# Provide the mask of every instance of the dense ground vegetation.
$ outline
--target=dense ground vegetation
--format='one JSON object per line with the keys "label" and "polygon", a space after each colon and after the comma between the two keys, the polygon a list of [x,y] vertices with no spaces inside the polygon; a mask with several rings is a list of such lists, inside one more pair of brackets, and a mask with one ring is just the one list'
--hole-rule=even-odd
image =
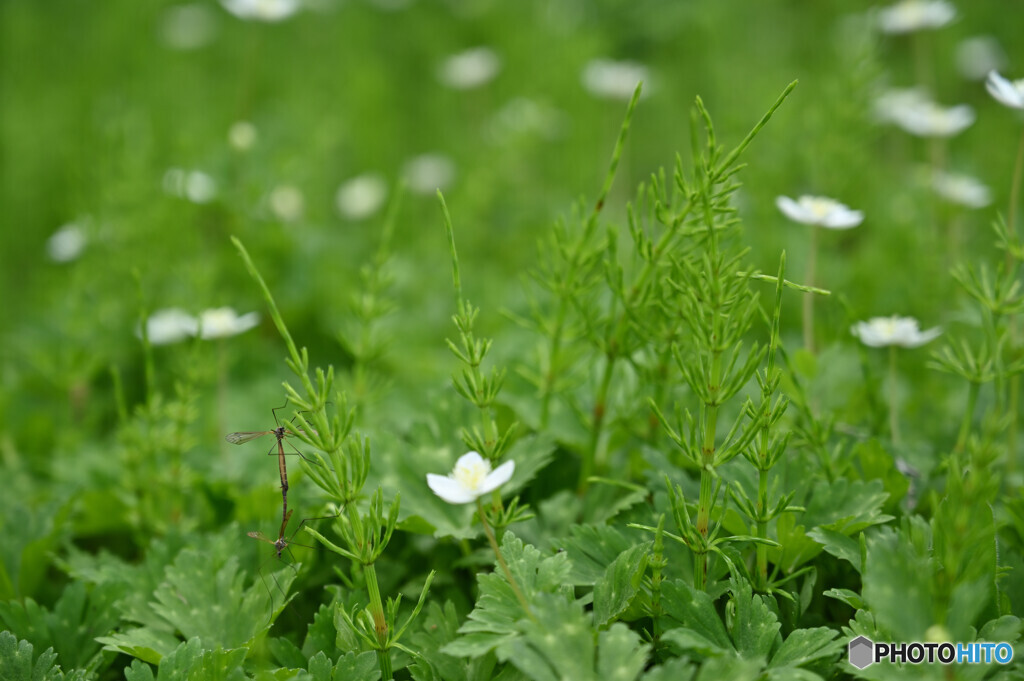
{"label": "dense ground vegetation", "polygon": [[0,6],[3,351],[0,355],[0,679],[608,680],[886,678],[1022,678],[1020,656],[1008,663],[851,666],[845,646],[859,634],[878,642],[1006,642],[1020,653],[1024,588],[1021,234],[1024,85],[1024,53],[1013,11],[998,2],[922,3],[904,11],[852,2],[377,0],[107,2],[10,0]]}

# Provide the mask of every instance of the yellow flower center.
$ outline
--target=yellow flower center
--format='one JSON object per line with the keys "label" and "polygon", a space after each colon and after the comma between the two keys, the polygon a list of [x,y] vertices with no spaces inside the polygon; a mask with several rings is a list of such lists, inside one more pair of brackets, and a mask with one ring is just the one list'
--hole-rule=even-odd
{"label": "yellow flower center", "polygon": [[491,465],[485,460],[476,460],[457,464],[453,472],[453,478],[468,490],[477,490],[482,484],[487,475],[491,472]]}

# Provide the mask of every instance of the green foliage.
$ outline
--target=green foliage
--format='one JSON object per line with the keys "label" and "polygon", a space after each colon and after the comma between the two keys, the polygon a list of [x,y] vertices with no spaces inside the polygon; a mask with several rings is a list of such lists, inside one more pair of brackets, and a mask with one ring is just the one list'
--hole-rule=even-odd
{"label": "green foliage", "polygon": [[[5,84],[0,195],[9,225],[0,254],[0,291],[5,302],[0,363],[0,679],[494,681],[893,678],[1020,678],[1022,665],[877,665],[855,672],[843,655],[847,641],[1005,641],[1021,649],[1024,590],[1021,387],[1024,365],[1021,123],[965,73],[973,35],[991,35],[1003,51],[985,69],[1024,63],[1021,43],[999,2],[960,3],[950,25],[896,36],[879,29],[884,12],[832,2],[432,2],[309,0],[278,22],[241,19],[233,2],[30,2],[0,2],[0,76]],[[976,122],[962,135],[915,138],[877,119],[885,88],[917,84],[942,103],[969,102]],[[427,487],[427,474],[445,475],[468,448],[494,466],[515,462],[513,478],[464,505],[448,504]],[[896,312],[942,332],[928,347],[873,349],[849,333],[856,321]],[[845,231],[793,223],[777,209],[778,196],[831,195],[865,214],[863,224]],[[227,430],[269,427],[270,408],[287,435],[284,460],[224,443]],[[960,206],[935,194],[946,171],[967,169],[990,188],[988,206]],[[457,54],[477,44],[493,51],[491,81],[452,86],[450,73],[482,53]],[[595,77],[609,55],[626,77],[611,86]],[[230,330],[227,304],[262,318]],[[58,247],[77,228],[85,250],[63,258]],[[159,328],[174,307],[196,327]],[[346,207],[358,184],[377,189]],[[60,45],[55,68],[43,45]]]}
{"label": "green foliage", "polygon": [[55,663],[58,656],[52,649],[48,649],[35,657],[32,643],[24,640],[19,641],[13,634],[7,631],[0,631],[0,678],[11,681],[55,681],[71,679],[84,681],[87,677],[85,671],[77,670],[66,674]]}

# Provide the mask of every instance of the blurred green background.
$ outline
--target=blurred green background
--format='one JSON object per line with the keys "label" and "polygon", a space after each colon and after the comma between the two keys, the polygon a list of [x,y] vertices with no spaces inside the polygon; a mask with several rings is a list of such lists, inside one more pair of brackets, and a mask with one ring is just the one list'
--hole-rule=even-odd
{"label": "blurred green background", "polygon": [[[229,238],[238,235],[257,261],[298,343],[310,347],[314,365],[346,367],[352,360],[336,338],[351,318],[349,296],[360,287],[359,271],[379,248],[385,209],[413,160],[426,154],[446,158],[451,175],[442,186],[454,221],[467,298],[483,308],[478,329],[494,338],[497,358],[522,357],[528,337],[500,313],[526,308],[521,276],[536,259],[537,240],[581,198],[590,203],[599,190],[632,84],[620,95],[588,91],[582,74],[597,59],[634,62],[646,68],[645,84],[605,218],[625,235],[625,208],[637,184],[690,148],[690,109],[697,94],[707,103],[725,147],[738,143],[792,79],[801,83],[749,150],[738,202],[755,266],[773,272],[784,248],[796,279],[806,263],[808,227],[788,222],[775,207],[776,195],[832,195],[868,216],[854,231],[822,233],[818,283],[838,294],[818,305],[820,343],[856,363],[850,320],[885,314],[913,314],[925,327],[971,323],[947,271],[956,260],[997,260],[989,224],[1006,207],[1020,121],[957,67],[965,39],[988,35],[1001,49],[1004,74],[1023,76],[1024,50],[1012,10],[993,0],[960,3],[958,19],[949,26],[908,36],[882,35],[867,2],[734,0],[655,1],[311,0],[285,22],[267,23],[238,19],[216,2],[8,0],[0,5],[0,80],[2,356],[0,367],[0,453],[6,466],[65,486],[32,488],[40,498],[65,498],[84,457],[100,468],[118,415],[111,369],[121,374],[128,409],[144,400],[143,354],[135,332],[142,312],[177,306],[192,313],[223,306],[262,314],[257,330],[215,343],[185,343],[155,348],[157,382],[165,392],[187,377],[202,414],[193,444],[203,453],[221,447],[224,432],[265,427],[270,407],[281,403],[284,348]],[[455,366],[443,341],[453,335],[451,272],[441,216],[429,175],[406,193],[396,220],[391,263],[396,310],[384,323],[393,342],[383,360],[392,395],[373,421],[402,425],[452,395],[447,378]],[[976,176],[994,191],[991,207],[970,211],[939,203],[917,173],[933,154],[929,142],[874,122],[871,105],[884,88],[917,86],[923,77],[939,103],[972,105],[978,121],[945,147],[946,166]],[[925,371],[923,352],[907,362],[908,375],[921,383],[907,410],[939,418],[935,428],[963,402],[958,392],[936,406],[928,388],[945,380]],[[498,66],[475,87],[454,87],[442,77],[448,58],[484,46]],[[388,196],[357,218],[338,211],[339,187],[368,173],[384,181]],[[86,239],[80,256],[66,263],[47,258],[48,239],[69,222],[78,225]],[[786,338],[799,343],[797,304],[783,323]],[[959,244],[946,242],[939,225],[956,224]],[[256,134],[248,145],[237,142],[243,120]],[[263,469],[249,480],[274,494]],[[512,379],[511,393],[528,391]]]}

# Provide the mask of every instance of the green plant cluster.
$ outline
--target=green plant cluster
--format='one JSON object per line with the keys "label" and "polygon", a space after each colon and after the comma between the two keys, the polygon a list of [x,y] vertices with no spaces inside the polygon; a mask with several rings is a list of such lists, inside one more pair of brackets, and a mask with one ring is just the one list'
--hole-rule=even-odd
{"label": "green plant cluster", "polygon": [[[140,266],[120,285],[133,293],[107,304],[101,269],[82,289],[97,297],[100,326],[120,305],[138,314],[137,336],[96,354],[42,337],[38,348],[62,348],[51,357],[18,350],[47,368],[48,389],[67,412],[48,422],[9,404],[45,393],[11,369],[0,389],[0,410],[23,416],[0,434],[0,470],[8,492],[0,495],[0,681],[71,679],[184,680],[661,681],[694,679],[1024,678],[1024,508],[1018,413],[1024,342],[1020,277],[1024,254],[1015,214],[993,210],[986,235],[956,236],[959,217],[928,206],[914,214],[944,236],[970,245],[920,256],[937,278],[917,310],[934,311],[936,290],[951,299],[942,338],[927,348],[878,354],[847,332],[879,299],[902,304],[914,296],[842,289],[842,274],[805,280],[792,263],[807,259],[803,245],[792,253],[762,234],[764,183],[762,144],[777,151],[803,84],[778,82],[759,105],[764,114],[716,113],[701,96],[689,108],[687,152],[628,188],[631,138],[644,128],[645,82],[635,88],[625,111],[599,191],[535,234],[519,282],[496,261],[488,272],[486,240],[471,223],[494,196],[438,192],[424,203],[400,186],[374,231],[353,236],[352,274],[342,288],[324,272],[293,273],[346,240],[309,229],[307,244],[251,229],[232,197],[213,207],[182,206],[210,223],[209,240],[231,245],[212,274],[181,271],[200,290],[225,289],[261,308],[257,332],[213,338],[202,324],[181,342],[154,341],[150,323],[175,285]],[[845,645],[861,634],[874,641],[1008,642],[1016,653],[1011,664],[852,667]],[[447,475],[470,487],[452,467],[468,451],[478,452],[486,474],[515,463],[510,479],[460,505],[432,492],[427,475]],[[453,277],[419,292],[410,252],[432,239],[432,268]],[[858,19],[850,19],[852,61],[868,71],[874,57]],[[144,123],[126,116],[110,134],[141,155]],[[845,281],[876,279],[900,259],[885,255]],[[223,436],[240,428],[269,429],[239,449]],[[77,308],[68,328],[101,343]],[[621,31],[657,36],[657,23],[622,23]],[[712,21],[724,9],[664,10]],[[407,234],[410,202],[427,237]],[[33,11],[19,6],[0,13],[28,23]],[[48,449],[52,461],[19,454]]]}

